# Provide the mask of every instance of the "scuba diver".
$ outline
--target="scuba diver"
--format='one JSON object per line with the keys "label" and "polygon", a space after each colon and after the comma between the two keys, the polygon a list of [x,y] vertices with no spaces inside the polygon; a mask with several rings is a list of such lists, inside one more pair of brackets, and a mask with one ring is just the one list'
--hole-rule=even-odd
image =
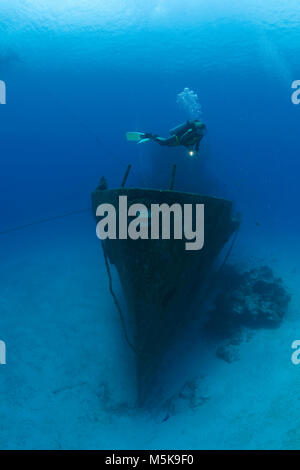
{"label": "scuba diver", "polygon": [[171,137],[165,138],[150,133],[134,132],[127,132],[126,135],[128,141],[134,141],[138,143],[138,144],[150,141],[151,140],[158,143],[159,145],[164,146],[172,147],[179,146],[184,146],[189,151],[189,155],[192,156],[199,152],[199,148],[200,142],[204,136],[206,132],[206,125],[197,119],[190,121],[189,120],[184,123],[177,126],[169,131]]}

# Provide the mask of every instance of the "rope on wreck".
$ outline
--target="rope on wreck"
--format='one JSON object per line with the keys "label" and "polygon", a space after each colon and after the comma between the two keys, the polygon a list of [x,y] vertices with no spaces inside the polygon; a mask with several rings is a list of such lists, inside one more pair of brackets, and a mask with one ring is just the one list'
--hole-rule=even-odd
{"label": "rope on wreck", "polygon": [[25,224],[0,231],[0,235],[2,235],[13,232],[25,229],[33,226],[38,225],[60,219],[90,211],[91,209],[89,208],[85,208],[87,209],[83,209],[51,217],[39,220]]}
{"label": "rope on wreck", "polygon": [[238,228],[235,233],[233,237],[232,241],[227,252],[221,265],[211,276],[210,280],[210,284],[207,285],[202,294],[202,299],[206,299],[204,298],[213,290],[219,274],[220,274],[228,260],[229,257],[232,251],[236,241],[239,232],[239,228]]}
{"label": "rope on wreck", "polygon": [[230,246],[222,263],[220,267],[217,272],[218,275],[223,269],[232,251],[234,246],[239,232],[239,228],[238,228],[235,233],[234,237],[233,238]]}
{"label": "rope on wreck", "polygon": [[113,290],[111,273],[108,259],[107,255],[103,241],[101,241],[104,256],[105,264],[108,276],[109,282],[109,289],[119,314],[125,339],[130,348],[132,349],[135,354],[137,354],[137,352],[135,348],[131,342],[128,335],[125,320],[120,305],[116,296]]}

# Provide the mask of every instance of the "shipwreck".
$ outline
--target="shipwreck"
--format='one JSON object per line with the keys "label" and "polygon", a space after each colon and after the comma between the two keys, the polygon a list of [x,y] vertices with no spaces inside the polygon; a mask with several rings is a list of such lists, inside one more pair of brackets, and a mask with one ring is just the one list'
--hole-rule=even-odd
{"label": "shipwreck", "polygon": [[[205,205],[204,242],[202,249],[196,250],[186,250],[186,239],[165,239],[131,239],[107,238],[101,241],[104,253],[106,266],[109,278],[109,287],[119,312],[127,342],[136,356],[136,373],[138,397],[140,404],[144,401],[152,387],[160,364],[168,348],[184,328],[190,324],[195,316],[200,315],[199,309],[192,308],[194,301],[201,291],[205,297],[204,287],[220,252],[239,227],[239,220],[234,215],[231,201],[205,195],[177,191],[173,190],[176,167],[174,165],[170,184],[167,190],[135,188],[126,188],[125,184],[130,169],[129,165],[120,188],[108,189],[104,177],[92,195],[92,208],[95,216],[99,205],[110,204],[119,210],[119,196],[126,196],[128,205],[141,204],[148,206],[152,204],[181,204]],[[113,289],[110,264],[116,267],[126,301],[128,313],[124,315]]]}

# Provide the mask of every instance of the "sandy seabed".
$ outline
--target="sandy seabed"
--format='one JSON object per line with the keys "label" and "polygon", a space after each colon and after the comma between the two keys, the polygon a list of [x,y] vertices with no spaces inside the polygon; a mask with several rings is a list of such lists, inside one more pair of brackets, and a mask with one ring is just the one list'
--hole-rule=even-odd
{"label": "sandy seabed", "polygon": [[[291,364],[292,341],[300,338],[300,305],[299,276],[300,256],[296,238],[272,237],[258,231],[254,237],[241,232],[231,260],[243,264],[246,268],[267,263],[283,279],[292,297],[289,310],[279,328],[252,331],[248,339],[239,345],[239,359],[229,364],[217,357],[215,344],[194,340],[186,347],[186,357],[180,362],[170,365],[170,387],[178,399],[170,406],[156,398],[154,408],[138,409],[134,406],[135,383],[133,379],[134,359],[124,339],[116,310],[108,291],[107,279],[100,244],[95,235],[95,224],[90,215],[84,214],[1,237],[0,299],[0,339],[7,343],[7,365],[0,365],[0,449],[7,449],[229,449],[300,449],[300,407],[298,396],[300,385],[300,366]],[[178,394],[183,383],[196,383],[196,394],[204,399],[188,399],[183,392]],[[114,273],[115,287],[119,291],[118,281]]]}

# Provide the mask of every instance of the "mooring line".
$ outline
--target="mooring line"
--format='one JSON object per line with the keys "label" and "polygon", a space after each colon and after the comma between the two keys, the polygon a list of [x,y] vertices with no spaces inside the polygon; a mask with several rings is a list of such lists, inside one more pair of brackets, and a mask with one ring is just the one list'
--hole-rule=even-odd
{"label": "mooring line", "polygon": [[118,311],[121,322],[124,335],[127,343],[132,350],[137,356],[137,351],[136,349],[131,342],[128,335],[127,330],[126,323],[120,305],[116,296],[113,290],[112,283],[112,279],[107,255],[103,241],[101,241],[104,256],[105,264],[108,276],[109,282],[109,289],[112,296],[115,304]]}
{"label": "mooring line", "polygon": [[237,237],[239,233],[239,229],[238,227],[234,235],[232,240],[231,245],[230,245],[225,257],[220,267],[218,268],[217,273],[218,274],[222,271],[227,262],[235,244]]}
{"label": "mooring line", "polygon": [[0,235],[1,235],[21,230],[37,225],[49,222],[71,216],[90,211],[92,209],[90,208],[85,208],[87,209],[82,209],[77,211],[73,211],[65,214],[55,216],[43,219],[33,222],[18,226],[5,230],[0,231]]}

